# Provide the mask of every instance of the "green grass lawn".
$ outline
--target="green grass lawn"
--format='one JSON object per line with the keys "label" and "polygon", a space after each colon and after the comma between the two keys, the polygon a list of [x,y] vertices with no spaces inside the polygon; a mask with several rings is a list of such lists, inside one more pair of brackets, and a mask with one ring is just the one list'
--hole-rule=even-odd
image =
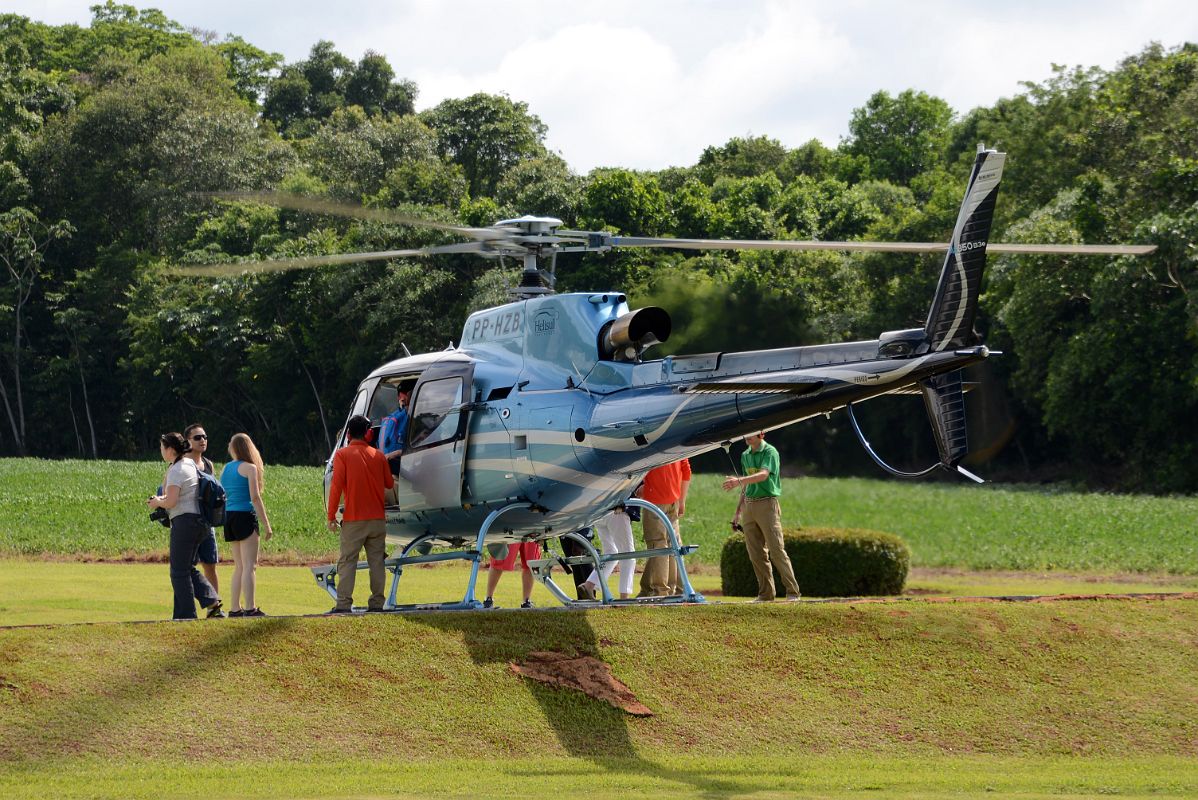
{"label": "green grass lawn", "polygon": [[[19,559],[0,559],[0,626],[160,620],[171,617],[172,603],[167,564],[156,563],[81,563]],[[947,572],[936,570],[916,570],[908,581],[907,592],[910,597],[953,596],[1079,595],[1198,592],[1198,578],[1173,576],[1149,581],[1140,576],[1115,576]],[[260,566],[256,604],[272,615],[321,614],[332,606],[331,598],[316,584],[306,566]],[[398,600],[405,603],[437,602],[462,597],[469,572],[464,564],[449,564],[405,569]],[[714,567],[698,565],[691,577],[694,587],[715,602],[746,602],[751,598],[725,598],[720,595],[720,576]],[[496,592],[496,602],[507,609],[520,605],[520,579],[514,574],[503,577]],[[538,606],[557,607],[559,602],[539,583],[534,586],[533,600]],[[218,565],[218,575],[226,602],[232,564]],[[367,591],[366,575],[360,572],[355,594],[359,604],[364,604]],[[568,591],[572,583],[555,570],[558,585]],[[480,594],[485,585],[484,572],[477,587]]]}
{"label": "green grass lawn", "polygon": [[1034,758],[965,756],[894,758],[855,754],[850,756],[806,755],[794,758],[698,758],[655,756],[635,759],[544,757],[525,759],[445,758],[435,762],[327,759],[318,763],[274,762],[243,764],[113,763],[93,760],[71,762],[63,772],[37,767],[0,765],[0,792],[13,800],[55,797],[63,800],[105,798],[199,800],[277,798],[539,798],[598,797],[667,800],[671,798],[751,798],[755,800],[788,800],[794,797],[943,799],[1017,797],[1027,800],[1108,797],[1188,800],[1198,794],[1198,761],[1179,757],[1086,759],[1074,757]]}
{"label": "green grass lawn", "polygon": [[[1198,575],[1198,498],[1077,493],[1041,488],[849,479],[784,480],[784,522],[789,526],[861,527],[897,533],[911,546],[914,566],[996,570],[1077,571],[1092,573],[1144,572]],[[161,482],[162,463],[4,459],[0,461],[0,555],[52,555],[113,558],[164,553],[165,529],[148,521],[143,499]],[[277,538],[264,547],[265,558],[327,560],[334,550],[334,538],[322,528],[321,469],[314,467],[268,467],[266,497]],[[693,483],[687,515],[682,524],[685,540],[701,545],[693,559],[715,565],[735,501],[718,488],[720,475],[698,475]],[[54,502],[46,501],[53,486]]]}
{"label": "green grass lawn", "polygon": [[[267,545],[257,601],[273,618],[129,625],[170,616],[170,587],[165,563],[141,563],[165,554],[165,530],[145,520],[144,498],[162,477],[160,463],[0,460],[0,625],[40,625],[0,629],[0,792],[11,798],[430,797],[908,797],[1192,797],[1198,795],[1198,601],[1191,599],[1103,599],[1038,603],[925,602],[925,596],[1194,592],[1198,587],[1196,500],[1071,493],[1029,488],[818,479],[784,482],[786,523],[872,528],[901,534],[914,551],[907,601],[887,603],[716,604],[700,607],[317,617],[332,604],[297,560],[328,561],[335,541],[322,527],[318,468],[269,468],[266,498],[279,539]],[[508,665],[539,649],[595,655],[654,712],[653,718],[634,718],[572,690],[547,688],[515,676]],[[701,545],[691,576],[698,589],[719,600],[717,559],[733,500],[718,489],[719,476],[701,475],[695,480],[683,538]],[[421,602],[461,596],[467,572],[454,564],[405,570],[400,601]],[[509,609],[518,603],[518,577],[501,581],[496,601]],[[552,607],[553,598],[538,585],[533,600]]]}
{"label": "green grass lawn", "polygon": [[[966,796],[1077,797],[1192,797],[1198,790],[1198,658],[1198,600],[1107,600],[1042,603],[931,603],[915,600],[901,603],[797,604],[368,616],[0,629],[0,789],[9,797],[559,797],[574,794],[645,797],[957,797]],[[631,717],[573,690],[549,688],[514,675],[509,664],[541,650],[597,656],[654,712],[650,718]]]}

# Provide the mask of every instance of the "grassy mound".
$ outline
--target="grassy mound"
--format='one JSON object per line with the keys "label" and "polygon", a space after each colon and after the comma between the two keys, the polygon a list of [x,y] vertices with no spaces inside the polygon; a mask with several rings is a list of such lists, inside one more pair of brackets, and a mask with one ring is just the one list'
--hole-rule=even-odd
{"label": "grassy mound", "polygon": [[[961,753],[1031,756],[1198,756],[1198,722],[1192,712],[1198,677],[1198,602],[1191,600],[1111,600],[1022,604],[925,602],[621,609],[591,612],[509,612],[246,620],[188,623],[117,624],[0,630],[0,763],[46,766],[75,758],[183,763],[314,761],[355,756],[399,761],[483,752],[491,762],[542,756],[635,759],[649,753],[747,758],[859,753],[882,757]],[[591,655],[603,661],[655,716],[636,719],[577,692],[544,687],[513,675],[509,665],[535,651]]]}

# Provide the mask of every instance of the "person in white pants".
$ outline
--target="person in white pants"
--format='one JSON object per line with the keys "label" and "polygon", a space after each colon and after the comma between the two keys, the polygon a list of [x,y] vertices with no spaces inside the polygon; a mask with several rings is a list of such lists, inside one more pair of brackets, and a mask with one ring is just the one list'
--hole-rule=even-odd
{"label": "person in white pants", "polygon": [[[622,505],[599,521],[595,526],[602,544],[602,553],[606,555],[632,551],[634,547],[631,519]],[[635,572],[635,560],[604,562],[601,572],[593,569],[587,579],[579,588],[589,599],[594,599],[599,589],[600,581],[606,581],[618,563],[620,572],[619,583],[619,599],[627,599],[631,597]]]}

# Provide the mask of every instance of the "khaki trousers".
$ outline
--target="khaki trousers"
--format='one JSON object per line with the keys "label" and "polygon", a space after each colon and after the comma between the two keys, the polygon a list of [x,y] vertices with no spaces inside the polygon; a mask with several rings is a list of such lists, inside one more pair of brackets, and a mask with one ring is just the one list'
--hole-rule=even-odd
{"label": "khaki trousers", "polygon": [[[640,582],[640,596],[670,596],[671,587],[678,584],[677,560],[671,556],[656,556],[646,559]],[[642,509],[642,523],[644,540],[648,550],[670,546],[668,531],[658,516],[647,509]],[[659,506],[675,525],[678,518],[677,502]]]}
{"label": "khaki trousers", "polygon": [[771,560],[777,568],[788,595],[798,596],[800,592],[790,560],[785,550],[781,523],[780,506],[777,497],[756,499],[746,498],[742,513],[742,522],[747,550],[758,584],[758,600],[772,600],[776,597]]}
{"label": "khaki trousers", "polygon": [[340,537],[340,554],[337,566],[337,596],[336,607],[343,610],[352,608],[352,597],[356,579],[358,555],[364,547],[369,568],[370,596],[367,607],[381,609],[384,605],[386,542],[386,525],[384,519],[372,520],[346,521],[342,523]]}

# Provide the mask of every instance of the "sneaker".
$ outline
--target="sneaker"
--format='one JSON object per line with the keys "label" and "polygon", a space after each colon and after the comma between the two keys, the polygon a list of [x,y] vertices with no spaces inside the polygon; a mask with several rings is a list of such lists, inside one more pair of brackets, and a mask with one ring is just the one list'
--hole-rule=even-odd
{"label": "sneaker", "polygon": [[755,603],[769,603],[773,602],[774,598],[770,597],[757,597],[750,602]]}
{"label": "sneaker", "polygon": [[249,611],[242,609],[239,609],[228,612],[228,618],[236,618],[245,616],[249,615]]}
{"label": "sneaker", "polygon": [[785,602],[799,602],[801,599],[801,594],[789,594],[784,597]]}
{"label": "sneaker", "polygon": [[482,606],[485,609],[490,609],[494,607],[494,602],[492,598],[489,597],[484,599]]}
{"label": "sneaker", "polygon": [[580,599],[592,601],[596,600],[596,593],[591,584],[584,582],[577,587],[578,592]]}
{"label": "sneaker", "polygon": [[333,607],[330,611],[326,612],[328,616],[329,615],[347,615],[353,613],[352,608],[347,608]]}
{"label": "sneaker", "polygon": [[222,602],[218,600],[215,604],[207,608],[207,619],[220,618],[225,618],[228,616],[222,609]]}
{"label": "sneaker", "polygon": [[526,600],[521,604],[520,608],[525,609],[530,609],[534,607],[534,605],[531,600]]}
{"label": "sneaker", "polygon": [[248,617],[266,617],[267,615],[259,608],[255,607],[255,608],[243,611],[241,616]]}

